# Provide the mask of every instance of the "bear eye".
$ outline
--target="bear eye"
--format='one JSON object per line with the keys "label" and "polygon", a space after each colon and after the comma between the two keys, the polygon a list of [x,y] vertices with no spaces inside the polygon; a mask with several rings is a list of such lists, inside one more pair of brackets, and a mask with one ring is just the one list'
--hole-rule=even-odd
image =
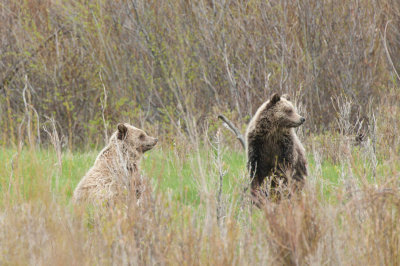
{"label": "bear eye", "polygon": [[293,110],[291,109],[289,109],[287,110],[286,111],[287,114],[292,114],[293,112]]}
{"label": "bear eye", "polygon": [[144,134],[140,134],[139,138],[140,140],[144,140],[145,139],[145,135]]}

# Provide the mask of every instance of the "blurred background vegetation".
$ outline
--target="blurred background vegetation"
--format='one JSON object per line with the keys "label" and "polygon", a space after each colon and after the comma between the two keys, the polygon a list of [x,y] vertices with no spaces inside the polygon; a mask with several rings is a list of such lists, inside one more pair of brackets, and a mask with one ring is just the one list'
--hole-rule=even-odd
{"label": "blurred background vegetation", "polygon": [[87,0],[83,1],[39,0],[2,0],[0,6],[0,143],[7,145],[22,142],[33,144],[48,143],[48,136],[42,128],[53,118],[64,147],[71,149],[88,145],[102,145],[119,121],[126,121],[166,139],[178,137],[189,140],[215,128],[217,114],[224,113],[244,131],[246,124],[259,105],[274,92],[290,93],[299,109],[307,118],[304,133],[338,130],[338,113],[342,101],[351,103],[348,120],[353,124],[369,124],[372,114],[376,112],[392,113],[399,101],[400,43],[400,2],[393,0],[335,0],[321,1],[315,0],[293,1],[286,0],[250,1],[211,0],[207,1],[123,1]]}

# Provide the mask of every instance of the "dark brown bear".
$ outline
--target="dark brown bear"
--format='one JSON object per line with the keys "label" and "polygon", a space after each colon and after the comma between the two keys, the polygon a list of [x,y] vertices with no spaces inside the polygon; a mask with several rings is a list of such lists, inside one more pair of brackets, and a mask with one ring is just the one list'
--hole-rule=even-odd
{"label": "dark brown bear", "polygon": [[261,105],[254,116],[251,120],[246,131],[247,149],[247,154],[248,158],[247,165],[252,181],[251,180],[252,196],[260,197],[260,188],[263,182],[266,177],[274,177],[270,180],[271,188],[276,188],[279,183],[292,183],[296,185],[302,185],[307,174],[305,151],[295,132],[294,128],[298,127],[304,123],[305,119],[297,113],[293,105],[286,95],[279,96],[278,94],[274,94],[271,99]]}

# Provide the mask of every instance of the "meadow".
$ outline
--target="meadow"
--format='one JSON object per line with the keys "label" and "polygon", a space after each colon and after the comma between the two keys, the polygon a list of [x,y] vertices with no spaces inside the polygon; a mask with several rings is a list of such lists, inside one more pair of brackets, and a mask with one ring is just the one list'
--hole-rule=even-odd
{"label": "meadow", "polygon": [[[400,265],[400,85],[400,2],[396,0],[270,0],[266,1],[202,0],[195,1],[179,0],[1,0],[0,8],[0,265],[346,265]],[[235,137],[218,119],[217,115],[225,115],[243,133],[258,107],[275,92],[289,94],[299,113],[307,119],[297,132],[307,152],[309,174],[304,189],[297,195],[277,201],[270,200],[260,209],[250,203],[245,152]],[[127,122],[160,139],[156,148],[146,153],[139,168],[152,185],[143,200],[129,199],[114,206],[73,205],[70,198],[76,185],[90,167],[120,122]]]}
{"label": "meadow", "polygon": [[0,263],[10,265],[42,264],[71,265],[113,264],[134,265],[152,264],[173,265],[248,265],[252,264],[263,265],[352,265],[360,263],[367,265],[397,265],[400,261],[399,253],[400,249],[400,193],[398,189],[400,166],[397,150],[392,150],[389,154],[378,147],[375,152],[370,140],[357,144],[352,140],[339,134],[309,136],[304,138],[309,162],[309,175],[306,186],[300,195],[278,202],[269,202],[260,209],[251,204],[249,194],[246,190],[249,180],[245,165],[245,152],[232,143],[233,135],[221,133],[222,128],[215,137],[193,144],[177,142],[174,146],[162,144],[146,154],[141,164],[143,174],[151,180],[152,188],[151,198],[138,204],[134,199],[115,207],[95,207],[88,205],[73,205],[70,200],[73,190],[80,179],[91,166],[98,153],[98,149],[70,151],[62,151],[60,164],[56,153],[52,147],[37,148],[23,147],[1,149],[0,158],[2,165],[0,172],[0,207]]}

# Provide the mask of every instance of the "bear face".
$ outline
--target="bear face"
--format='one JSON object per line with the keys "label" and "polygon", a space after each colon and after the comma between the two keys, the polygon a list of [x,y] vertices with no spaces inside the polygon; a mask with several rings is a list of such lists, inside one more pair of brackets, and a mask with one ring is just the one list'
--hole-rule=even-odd
{"label": "bear face", "polygon": [[293,105],[289,100],[288,96],[286,95],[279,96],[278,94],[274,94],[270,101],[266,103],[265,109],[263,111],[263,116],[268,117],[271,124],[277,128],[295,128],[301,126],[305,122],[305,118],[299,115]]}
{"label": "bear face", "polygon": [[137,153],[142,154],[147,151],[152,149],[157,143],[158,139],[149,136],[142,130],[130,125],[125,123],[123,125],[122,123],[117,126],[118,130],[117,135],[117,139],[123,143],[125,147],[133,153]]}
{"label": "bear face", "polygon": [[287,132],[296,127],[298,127],[305,122],[305,118],[301,116],[297,113],[295,108],[290,101],[288,96],[286,95],[279,96],[278,94],[274,94],[271,99],[265,102],[260,106],[255,114],[251,120],[248,126],[246,133],[247,141],[250,142],[249,138],[251,139],[255,137],[258,138],[263,136],[272,135],[278,134],[278,136],[283,132]]}

